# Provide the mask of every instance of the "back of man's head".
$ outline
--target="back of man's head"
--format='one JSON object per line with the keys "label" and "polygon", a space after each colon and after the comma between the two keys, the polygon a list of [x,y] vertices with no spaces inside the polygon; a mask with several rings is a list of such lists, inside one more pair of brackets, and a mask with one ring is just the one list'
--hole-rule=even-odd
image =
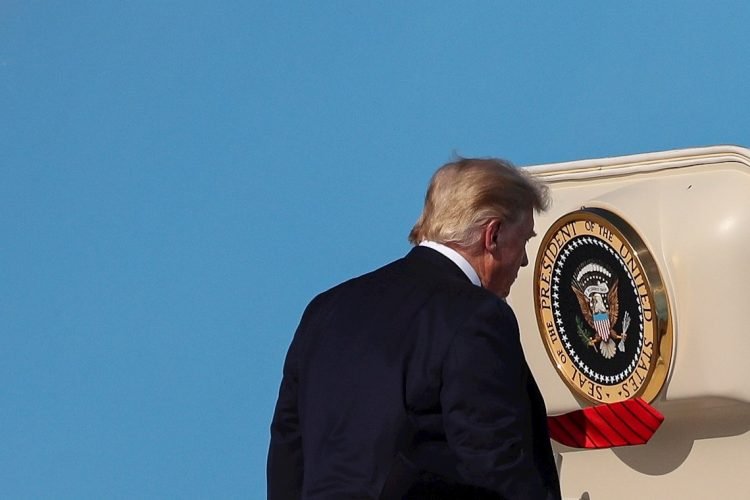
{"label": "back of man's head", "polygon": [[413,245],[428,240],[446,244],[453,244],[468,250],[480,242],[482,227],[491,220],[497,219],[510,224],[515,223],[526,210],[542,211],[548,207],[547,188],[507,161],[500,159],[480,159],[460,158],[443,166],[433,175],[426,194],[423,212],[409,234],[409,240]]}

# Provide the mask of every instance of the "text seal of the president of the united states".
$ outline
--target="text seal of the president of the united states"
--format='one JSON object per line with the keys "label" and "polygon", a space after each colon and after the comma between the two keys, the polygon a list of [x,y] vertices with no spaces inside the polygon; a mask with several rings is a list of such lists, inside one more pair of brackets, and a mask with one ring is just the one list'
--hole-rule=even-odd
{"label": "text seal of the president of the united states", "polygon": [[545,234],[537,255],[534,274],[535,307],[539,329],[547,351],[560,376],[576,395],[594,403],[611,403],[637,397],[652,401],[660,391],[668,373],[673,338],[667,294],[655,261],[643,241],[633,228],[615,213],[599,208],[585,208],[567,214],[558,219]]}

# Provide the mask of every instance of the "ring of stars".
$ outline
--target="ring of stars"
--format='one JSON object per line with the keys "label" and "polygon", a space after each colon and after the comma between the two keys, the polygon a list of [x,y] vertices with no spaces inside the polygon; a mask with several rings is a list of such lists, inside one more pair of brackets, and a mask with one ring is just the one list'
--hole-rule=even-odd
{"label": "ring of stars", "polygon": [[638,346],[631,361],[626,368],[614,375],[603,375],[590,368],[573,349],[573,344],[566,333],[560,309],[560,283],[563,270],[566,261],[577,248],[587,245],[594,245],[606,251],[613,256],[620,265],[628,278],[632,290],[637,290],[635,281],[627,266],[620,255],[609,245],[597,238],[589,236],[580,236],[572,239],[566,243],[554,265],[553,273],[552,300],[552,307],[558,332],[567,353],[578,369],[589,377],[597,382],[610,385],[624,381],[632,374],[635,369],[642,350],[643,332],[644,327],[642,306],[639,300],[636,301],[638,309],[638,320],[637,324],[639,339]]}

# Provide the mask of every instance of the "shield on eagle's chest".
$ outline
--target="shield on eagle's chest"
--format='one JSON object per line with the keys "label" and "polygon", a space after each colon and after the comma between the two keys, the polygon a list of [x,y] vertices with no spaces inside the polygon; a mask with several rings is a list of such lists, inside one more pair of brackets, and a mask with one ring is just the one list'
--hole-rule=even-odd
{"label": "shield on eagle's chest", "polygon": [[593,319],[594,325],[597,332],[601,338],[604,343],[609,339],[610,333],[610,329],[609,316],[607,312],[601,313],[593,313]]}

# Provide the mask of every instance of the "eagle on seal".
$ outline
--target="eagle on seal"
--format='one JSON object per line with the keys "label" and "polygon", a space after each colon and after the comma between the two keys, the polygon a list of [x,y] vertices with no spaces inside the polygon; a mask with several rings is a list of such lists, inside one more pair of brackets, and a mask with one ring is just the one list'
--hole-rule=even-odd
{"label": "eagle on seal", "polygon": [[[601,281],[592,286],[582,287],[577,280],[573,282],[571,288],[575,294],[584,317],[589,326],[597,333],[588,342],[589,347],[599,344],[599,350],[603,357],[610,359],[616,354],[616,347],[615,340],[624,340],[624,336],[617,333],[614,328],[619,313],[618,286],[618,281],[616,277],[610,286]],[[621,341],[619,349],[624,350],[624,346]],[[606,293],[606,303],[603,299]]]}

